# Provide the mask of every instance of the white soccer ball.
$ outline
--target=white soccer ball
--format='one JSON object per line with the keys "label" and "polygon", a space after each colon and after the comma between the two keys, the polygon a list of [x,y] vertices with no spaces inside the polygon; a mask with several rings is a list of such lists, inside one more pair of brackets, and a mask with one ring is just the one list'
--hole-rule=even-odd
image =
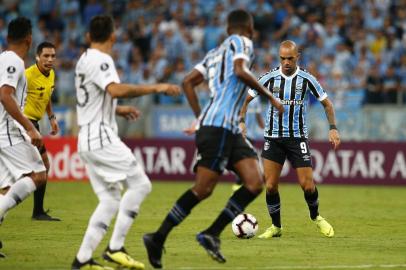
{"label": "white soccer ball", "polygon": [[258,230],[258,223],[256,219],[253,215],[246,213],[242,213],[235,217],[232,223],[232,230],[235,235],[239,238],[240,238],[248,239],[254,237],[255,235]]}

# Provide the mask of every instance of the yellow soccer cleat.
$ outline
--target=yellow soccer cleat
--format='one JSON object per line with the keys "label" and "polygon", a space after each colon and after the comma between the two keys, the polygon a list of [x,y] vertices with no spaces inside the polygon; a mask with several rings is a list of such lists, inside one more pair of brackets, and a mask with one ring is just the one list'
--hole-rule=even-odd
{"label": "yellow soccer cleat", "polygon": [[282,228],[276,227],[276,226],[272,224],[269,228],[267,228],[265,232],[262,234],[258,236],[258,238],[265,239],[271,238],[274,237],[281,237],[282,233]]}
{"label": "yellow soccer cleat", "polygon": [[234,192],[241,188],[242,185],[240,184],[234,183],[231,188],[233,192]]}
{"label": "yellow soccer cleat", "polygon": [[145,265],[141,262],[137,261],[130,256],[128,254],[124,248],[120,248],[122,249],[115,251],[111,251],[108,247],[103,254],[102,256],[106,261],[114,263],[122,267],[125,267],[131,269],[141,270],[145,269]]}
{"label": "yellow soccer cleat", "polygon": [[333,237],[334,235],[334,230],[332,226],[322,217],[319,214],[314,221],[317,227],[320,231],[321,233],[327,237]]}
{"label": "yellow soccer cleat", "polygon": [[72,270],[113,270],[115,269],[105,266],[104,266],[91,259],[83,263],[79,262],[76,257],[72,264]]}

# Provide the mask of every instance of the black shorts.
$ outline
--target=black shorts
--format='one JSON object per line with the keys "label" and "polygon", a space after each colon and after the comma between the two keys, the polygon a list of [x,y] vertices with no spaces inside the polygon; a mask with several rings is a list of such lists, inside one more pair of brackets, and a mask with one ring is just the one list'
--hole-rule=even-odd
{"label": "black shorts", "polygon": [[294,168],[305,167],[312,167],[311,153],[308,144],[308,140],[305,138],[276,138],[274,139],[266,139],[264,145],[261,156],[265,159],[273,161],[283,165],[287,156],[288,159]]}
{"label": "black shorts", "polygon": [[[40,131],[39,125],[38,121],[30,119],[30,120],[34,126],[37,130],[39,133]],[[41,147],[37,147],[38,150],[41,155],[45,153],[46,153],[46,149],[44,143]]]}
{"label": "black shorts", "polygon": [[198,152],[197,159],[195,166],[195,170],[198,166],[202,166],[208,168],[221,174],[225,169],[234,170],[234,164],[243,159],[248,158],[257,158],[257,155],[252,145],[240,134],[234,134],[229,130],[218,127],[202,126],[196,133],[196,144]]}

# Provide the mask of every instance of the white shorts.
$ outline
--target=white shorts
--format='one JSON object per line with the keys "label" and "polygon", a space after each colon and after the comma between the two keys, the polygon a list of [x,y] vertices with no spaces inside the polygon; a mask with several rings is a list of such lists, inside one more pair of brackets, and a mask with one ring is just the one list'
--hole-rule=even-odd
{"label": "white shorts", "polygon": [[46,171],[46,169],[37,148],[28,142],[24,141],[12,146],[9,146],[4,148],[0,148],[0,187],[2,188],[11,185],[18,180],[24,175],[34,172],[36,173]]}
{"label": "white shorts", "polygon": [[96,150],[80,152],[79,154],[86,167],[90,180],[92,186],[96,194],[97,193],[106,190],[120,188],[124,185],[127,186],[132,184],[126,181],[149,181],[141,165],[136,160],[132,152],[122,141],[119,141]]}

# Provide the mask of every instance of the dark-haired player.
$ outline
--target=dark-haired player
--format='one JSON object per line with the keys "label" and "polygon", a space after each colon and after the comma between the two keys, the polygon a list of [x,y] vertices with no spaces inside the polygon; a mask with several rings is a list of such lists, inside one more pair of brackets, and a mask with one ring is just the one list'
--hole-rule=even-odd
{"label": "dark-haired player", "polygon": [[[318,191],[313,180],[313,174],[311,156],[307,138],[308,136],[306,124],[306,96],[310,93],[320,101],[324,108],[330,126],[329,139],[335,149],[340,145],[339,133],[337,129],[333,105],[323,88],[311,74],[296,65],[300,55],[295,42],[287,40],[281,43],[279,50],[280,61],[281,65],[262,76],[258,82],[272,91],[273,95],[281,101],[285,108],[284,114],[278,114],[270,105],[264,133],[265,141],[262,153],[266,187],[266,201],[268,210],[272,220],[272,224],[259,238],[281,237],[282,233],[280,210],[280,198],[278,189],[279,179],[285,159],[288,158],[297,173],[299,182],[304,193],[304,197],[309,209],[310,216],[322,234],[328,237],[334,237],[334,229],[319,213]],[[251,89],[244,104],[241,114],[244,119],[248,104],[254,97],[258,96],[258,92]]]}
{"label": "dark-haired player", "polygon": [[[27,80],[27,96],[26,103],[24,107],[24,115],[32,122],[40,133],[39,123],[46,111],[51,127],[51,134],[54,135],[58,134],[59,129],[57,121],[52,109],[51,96],[54,90],[55,84],[55,73],[53,69],[56,57],[55,46],[49,42],[43,42],[37,46],[36,59],[36,63],[26,69],[25,73]],[[44,211],[43,204],[46,187],[45,183],[34,192],[34,201],[32,217],[33,220],[54,221],[60,221],[60,219],[52,217]],[[43,144],[39,149],[41,156],[47,171],[49,171],[49,162],[45,146]]]}
{"label": "dark-haired player", "polygon": [[6,212],[17,205],[46,181],[46,170],[38,150],[35,146],[42,146],[42,137],[30,120],[25,117],[21,109],[24,105],[26,96],[26,78],[24,73],[25,69],[23,59],[29,51],[32,40],[32,28],[30,20],[23,17],[19,17],[9,22],[7,35],[8,49],[0,54],[0,163],[0,188],[6,184],[11,187],[5,195],[0,195],[0,222],[2,221]]}
{"label": "dark-haired player", "polygon": [[[78,151],[86,167],[92,187],[99,200],[98,205],[91,217],[81,245],[72,265],[72,269],[90,269],[95,270],[107,269],[93,260],[93,254],[106,232],[113,217],[117,215],[113,232],[108,245],[103,254],[105,260],[115,263],[120,267],[135,269],[144,269],[144,264],[135,260],[128,255],[124,247],[125,238],[139,210],[140,205],[151,189],[151,184],[141,165],[136,160],[130,149],[121,140],[117,134],[116,114],[131,120],[137,118],[140,112],[133,107],[117,105],[117,98],[127,98],[156,93],[163,93],[171,95],[177,95],[181,92],[178,86],[167,84],[137,85],[121,83],[111,55],[115,40],[114,25],[111,17],[104,15],[100,15],[92,18],[89,31],[90,47],[81,56],[77,63],[75,73],[75,79],[77,103],[77,120],[80,128],[78,136]],[[121,187],[125,188],[123,196]]]}
{"label": "dark-haired player", "polygon": [[[236,172],[243,182],[243,186],[233,193],[225,207],[211,226],[197,234],[196,238],[198,242],[209,254],[215,260],[222,263],[226,261],[220,250],[220,241],[219,237],[224,228],[255,199],[262,190],[263,178],[254,149],[244,139],[239,128],[239,114],[247,93],[246,86],[251,87],[267,97],[277,109],[283,111],[283,107],[266,88],[259,84],[248,68],[253,60],[253,45],[251,39],[253,32],[253,20],[250,14],[243,10],[234,10],[227,16],[227,30],[229,37],[218,47],[208,52],[204,59],[187,75],[183,82],[183,88],[192,109],[197,119],[197,125],[191,128],[190,132],[194,132],[196,127],[196,143],[198,151],[196,169],[196,180],[194,186],[183,194],[176,202],[156,232],[143,235],[144,243],[146,247],[151,265],[156,268],[162,268],[161,260],[164,243],[170,231],[184,220],[198,203],[210,196],[222,172],[227,168]],[[211,94],[211,99],[205,108],[201,110],[194,88],[207,79]]]}

